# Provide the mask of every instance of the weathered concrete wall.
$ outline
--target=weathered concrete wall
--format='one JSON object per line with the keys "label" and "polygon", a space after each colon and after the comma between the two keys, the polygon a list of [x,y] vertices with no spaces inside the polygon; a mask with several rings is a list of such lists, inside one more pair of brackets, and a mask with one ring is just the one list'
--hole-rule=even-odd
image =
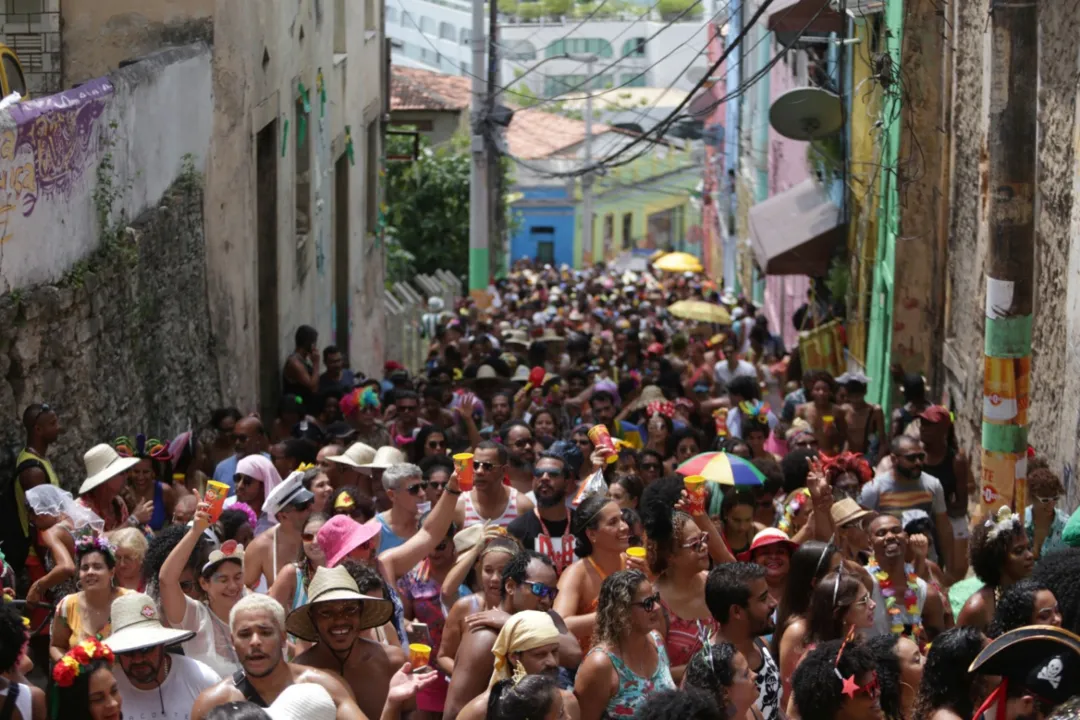
{"label": "weathered concrete wall", "polygon": [[[1075,39],[1080,31],[1080,8],[1059,4],[1040,5],[1039,132],[1036,256],[1035,309],[1029,442],[1070,480],[1077,462],[1077,432],[1080,425],[1080,291],[1075,280],[1080,269],[1080,215],[1074,202],[1078,173],[1076,146],[1080,145],[1076,116],[1078,62]],[[987,248],[986,204],[988,187],[987,146],[990,47],[987,0],[973,0],[955,5],[954,26],[956,30],[953,117],[954,126],[952,210],[948,251],[949,307],[943,363],[946,370],[946,389],[956,409],[958,435],[978,466],[983,376],[982,359]],[[1075,488],[1070,486],[1072,506],[1076,504]]]}
{"label": "weathered concrete wall", "polygon": [[107,175],[112,212],[134,217],[159,198],[172,182],[184,156],[194,155],[200,173],[209,150],[211,93],[210,50],[205,44],[164,51],[104,78],[95,79],[74,90],[18,104],[0,114],[0,292],[58,280],[69,268],[92,252],[98,245],[97,225],[103,189],[97,182],[98,168],[106,153],[115,171]]}
{"label": "weathered concrete wall", "polygon": [[214,1],[209,0],[76,0],[60,2],[63,60],[63,88],[104,75],[118,68],[122,61],[135,59],[170,45],[184,45],[200,40],[210,40]]}
{"label": "weathered concrete wall", "polygon": [[0,480],[13,471],[15,455],[24,442],[21,423],[22,410],[32,402],[46,402],[58,411],[64,431],[50,454],[65,486],[75,490],[83,477],[82,454],[95,443],[142,431],[165,440],[204,420],[222,400],[206,290],[205,239],[203,231],[201,179],[193,166],[177,167],[178,180],[154,206],[131,224],[118,226],[118,233],[91,256],[80,261],[63,280],[0,295],[0,431]]}

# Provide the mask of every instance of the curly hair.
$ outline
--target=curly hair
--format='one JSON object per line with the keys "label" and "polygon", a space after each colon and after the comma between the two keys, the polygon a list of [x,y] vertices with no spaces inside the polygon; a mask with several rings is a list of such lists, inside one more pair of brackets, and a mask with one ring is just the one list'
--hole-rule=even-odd
{"label": "curly hair", "polygon": [[689,515],[672,509],[681,497],[684,487],[682,479],[678,477],[667,477],[656,480],[645,489],[638,504],[647,540],[649,570],[658,575],[667,569],[670,559],[684,539],[679,536],[684,522],[691,519]]}
{"label": "curly hair", "polygon": [[830,394],[830,399],[834,399],[837,388],[837,384],[834,377],[824,370],[815,370],[805,375],[803,380],[806,387],[812,389],[819,382],[823,382],[828,386]]}
{"label": "curly hair", "polygon": [[[835,718],[847,698],[842,693],[842,678],[854,675],[856,679],[868,672],[875,670],[874,658],[869,648],[862,642],[858,640],[845,644],[840,640],[834,640],[820,644],[806,654],[793,675],[792,684],[795,701],[802,718]],[[842,646],[843,651],[837,659]]]}
{"label": "curly hair", "polygon": [[651,694],[635,715],[636,720],[667,720],[672,717],[682,720],[720,720],[726,716],[718,706],[715,700],[705,693],[693,690],[669,690]]}
{"label": "curly hair", "polygon": [[390,599],[389,587],[376,569],[358,561],[348,559],[341,563],[356,583],[360,593],[368,595],[377,590],[383,591],[383,599]]}
{"label": "curly hair", "polygon": [[730,642],[720,642],[706,645],[692,656],[686,667],[684,677],[684,687],[688,689],[696,689],[711,695],[721,708],[727,706],[728,689],[734,684],[735,672],[732,666],[733,659],[738,650]]}
{"label": "curly hair", "polygon": [[[147,550],[142,563],[142,577],[144,584],[147,588],[156,589],[157,578],[164,563],[173,550],[187,534],[189,529],[183,525],[170,525],[157,532],[149,541]],[[201,568],[210,550],[211,545],[210,541],[200,538],[188,559],[186,566],[197,573]],[[156,597],[155,592],[150,594]]]}
{"label": "curly hair", "polygon": [[239,508],[235,506],[223,511],[218,519],[217,526],[220,530],[218,534],[222,542],[235,538],[242,527],[246,524],[254,531],[255,527],[251,522],[250,508],[244,503],[236,503],[245,507]]}
{"label": "curly hair", "polygon": [[974,572],[987,586],[996,587],[1000,584],[1003,567],[1008,557],[1010,546],[1015,538],[1027,536],[1022,522],[1017,519],[1008,522],[1007,526],[999,530],[997,525],[992,524],[988,526],[984,523],[978,523],[971,533],[969,552],[970,564]]}
{"label": "curly hair", "polygon": [[844,618],[848,610],[865,590],[864,586],[855,575],[843,573],[842,566],[839,572],[832,572],[824,576],[813,589],[806,617],[807,625],[807,642],[823,642],[844,637],[846,630]]}
{"label": "curly hair", "polygon": [[926,657],[923,676],[911,717],[928,718],[938,710],[945,709],[963,718],[971,717],[976,707],[983,699],[979,676],[968,673],[968,668],[983,648],[986,639],[979,629],[969,626],[958,626],[947,630],[936,637]]}
{"label": "curly hair", "polygon": [[[358,522],[363,523],[373,519],[376,513],[374,503],[370,497],[355,486],[344,486],[335,491],[328,502],[327,507],[333,515],[346,514]],[[353,501],[351,508],[338,510],[337,506],[339,499],[346,496]]]}
{"label": "curly hair", "polygon": [[548,715],[559,691],[558,685],[555,679],[547,675],[527,675],[516,682],[511,679],[503,680],[495,684],[489,693],[486,717],[496,720],[541,720]]}
{"label": "curly hair", "polygon": [[21,615],[11,604],[3,603],[0,607],[0,673],[5,673],[15,668],[22,654],[24,647],[28,640],[28,632]]}
{"label": "curly hair", "polygon": [[896,647],[900,636],[889,633],[870,638],[866,643],[875,660],[880,688],[880,703],[882,714],[885,720],[904,720],[902,700],[901,676],[898,657],[896,655]]}
{"label": "curly hair", "polygon": [[861,486],[873,479],[873,470],[863,454],[846,451],[834,457],[819,452],[819,457],[828,482],[831,486],[842,474],[850,474],[857,478]]}
{"label": "curly hair", "polygon": [[1045,585],[1054,595],[1058,602],[1062,618],[1062,626],[1074,633],[1080,631],[1080,548],[1065,548],[1042,556],[1033,571],[1032,579]]}
{"label": "curly hair", "polygon": [[595,626],[592,642],[594,646],[604,643],[611,645],[617,645],[623,635],[629,628],[634,594],[639,586],[648,579],[640,570],[624,570],[615,572],[603,581],[598,597]]}
{"label": "curly hair", "polygon": [[1050,591],[1046,585],[1032,578],[1026,578],[1011,585],[1002,592],[996,603],[994,617],[987,630],[987,636],[993,638],[1017,628],[1033,624],[1033,620],[1035,597],[1039,591]]}
{"label": "curly hair", "polygon": [[1033,497],[1057,497],[1063,495],[1065,491],[1063,484],[1058,475],[1047,468],[1038,468],[1029,471],[1027,478],[1028,490],[1029,494]]}

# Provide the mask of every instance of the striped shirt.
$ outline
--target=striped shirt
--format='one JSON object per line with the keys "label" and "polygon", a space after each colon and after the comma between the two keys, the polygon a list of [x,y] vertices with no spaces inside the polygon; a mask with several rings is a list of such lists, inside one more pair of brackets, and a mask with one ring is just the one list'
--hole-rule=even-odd
{"label": "striped shirt", "polygon": [[501,515],[496,518],[482,518],[472,500],[474,490],[465,494],[465,514],[464,527],[468,527],[489,522],[494,525],[506,528],[518,517],[517,505],[518,501],[518,492],[515,488],[507,486],[509,493],[509,499],[505,508]]}
{"label": "striped shirt", "polygon": [[859,503],[865,508],[894,516],[900,519],[905,510],[918,509],[924,510],[932,519],[938,514],[946,512],[946,503],[943,487],[938,479],[923,472],[918,479],[913,481],[906,480],[898,481],[891,471],[876,477],[863,487]]}

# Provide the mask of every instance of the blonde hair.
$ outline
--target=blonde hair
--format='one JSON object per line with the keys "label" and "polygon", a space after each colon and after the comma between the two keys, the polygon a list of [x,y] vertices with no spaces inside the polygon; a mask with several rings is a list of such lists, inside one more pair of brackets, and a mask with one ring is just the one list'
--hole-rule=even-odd
{"label": "blonde hair", "polygon": [[131,527],[125,527],[107,533],[107,538],[117,550],[125,549],[134,552],[140,559],[144,559],[148,550],[148,542],[144,534],[138,529]]}
{"label": "blonde hair", "polygon": [[285,624],[285,610],[279,602],[267,595],[253,593],[246,595],[235,604],[230,612],[229,619],[230,633],[235,631],[236,619],[239,613],[249,611],[257,612],[261,611],[270,612],[280,632],[284,632]]}

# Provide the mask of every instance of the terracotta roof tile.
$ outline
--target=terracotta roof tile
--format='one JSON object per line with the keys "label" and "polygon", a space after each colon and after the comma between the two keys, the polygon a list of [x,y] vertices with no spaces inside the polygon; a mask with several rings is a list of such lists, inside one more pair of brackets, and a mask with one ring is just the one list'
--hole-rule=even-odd
{"label": "terracotta roof tile", "polygon": [[[466,111],[471,105],[471,78],[444,74],[424,70],[392,66],[391,109],[399,111],[427,110],[432,111]],[[585,122],[532,108],[517,108],[506,132],[506,139],[510,153],[522,159],[533,160],[544,158],[582,142],[585,137]],[[593,129],[594,136],[612,129],[606,125],[594,122]]]}

